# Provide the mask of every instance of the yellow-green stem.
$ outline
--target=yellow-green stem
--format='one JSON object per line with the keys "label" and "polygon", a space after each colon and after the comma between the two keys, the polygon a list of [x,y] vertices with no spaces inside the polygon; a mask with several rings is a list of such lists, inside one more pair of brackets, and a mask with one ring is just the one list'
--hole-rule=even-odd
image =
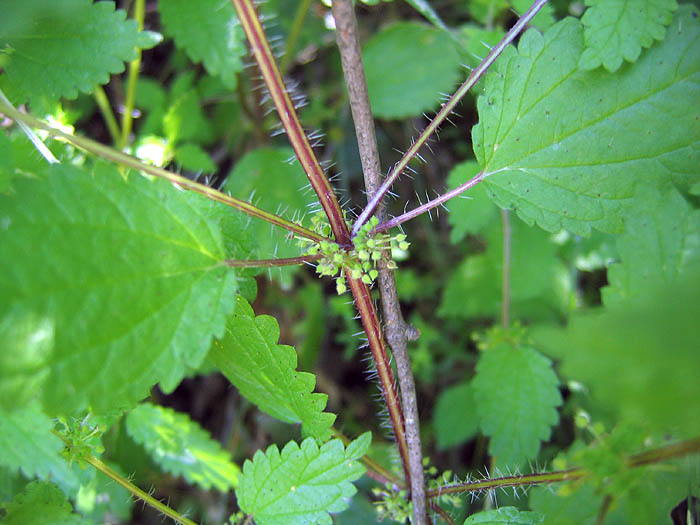
{"label": "yellow-green stem", "polygon": [[[124,149],[127,145],[132,128],[134,103],[135,99],[135,92],[138,81],[141,63],[141,48],[136,48],[137,57],[128,64],[127,83],[122,118],[121,135],[116,144],[119,150]],[[135,0],[133,8],[132,16],[137,23],[139,32],[143,29],[145,14],[145,0]]]}
{"label": "yellow-green stem", "polygon": [[115,145],[119,144],[120,136],[121,133],[116,118],[103,88],[99,84],[95,88],[93,95],[104,120],[113,143]]}

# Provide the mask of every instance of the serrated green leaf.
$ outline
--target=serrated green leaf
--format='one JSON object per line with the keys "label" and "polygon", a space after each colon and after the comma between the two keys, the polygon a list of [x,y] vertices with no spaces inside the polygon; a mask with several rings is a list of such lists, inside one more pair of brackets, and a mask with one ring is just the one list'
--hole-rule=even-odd
{"label": "serrated green leaf", "polygon": [[193,62],[203,62],[205,69],[212,75],[219,76],[226,86],[232,88],[236,86],[236,74],[243,69],[242,59],[246,52],[244,33],[231,2],[226,0],[201,0],[194,2],[187,0],[165,0],[158,3],[158,9],[167,34],[173,37],[177,46],[184,49]]}
{"label": "serrated green leaf", "polygon": [[79,91],[91,93],[96,84],[108,83],[109,75],[125,71],[124,62],[136,58],[136,47],[148,45],[149,41],[140,36],[136,21],[126,19],[126,12],[114,9],[114,2],[100,2],[94,3],[90,0],[64,0],[57,2],[50,0],[3,0],[3,15],[0,21],[0,46],[10,57],[4,66],[7,77],[24,99],[45,96],[52,99],[77,97]]}
{"label": "serrated green leaf", "polygon": [[638,191],[638,203],[644,203],[643,207],[633,209],[626,220],[626,232],[617,239],[617,247],[620,263],[611,265],[608,271],[608,281],[610,285],[602,290],[603,302],[608,306],[622,303],[626,300],[651,288],[672,285],[680,279],[689,271],[700,269],[700,210],[693,210],[686,200],[673,187],[662,193],[650,188],[641,187]]}
{"label": "serrated green leaf", "polygon": [[15,497],[13,501],[6,506],[6,513],[1,523],[7,525],[90,525],[90,521],[77,514],[74,514],[71,504],[61,490],[53,484],[35,481],[27,485],[23,491]]}
{"label": "serrated green leaf", "polygon": [[584,27],[585,48],[578,65],[585,70],[595,69],[602,64],[609,72],[616,72],[624,61],[633,62],[639,58],[642,48],[648,48],[657,40],[663,40],[667,27],[671,22],[673,13],[678,7],[676,0],[637,0],[630,2],[623,0],[586,0],[587,9],[581,20]]}
{"label": "serrated green leaf", "polygon": [[352,442],[345,451],[341,441],[336,439],[324,444],[320,449],[312,438],[306,438],[299,447],[293,440],[286,444],[281,453],[276,445],[269,446],[265,453],[257,451],[252,461],[246,460],[240,485],[236,492],[239,505],[244,512],[251,514],[259,525],[332,524],[329,513],[336,513],[346,509],[348,505],[346,500],[355,494],[356,489],[351,482],[361,477],[365,470],[358,460],[366,451],[367,439],[366,434],[357,439],[362,441],[362,446],[354,446]]}
{"label": "serrated green leaf", "polygon": [[514,209],[528,223],[535,222],[546,230],[557,231],[562,227],[584,235],[593,227],[610,233],[623,230],[623,211],[633,198],[635,184],[641,181],[661,185],[670,179],[685,188],[697,179],[700,162],[700,120],[696,119],[695,101],[700,97],[700,54],[695,53],[700,35],[698,20],[691,15],[695,8],[686,7],[678,12],[665,40],[653,47],[634,64],[614,74],[599,70],[586,72],[578,70],[578,61],[583,48],[582,28],[578,20],[566,19],[551,27],[543,36],[531,29],[521,38],[517,53],[511,48],[497,62],[497,71],[488,75],[485,92],[478,100],[480,123],[472,129],[474,150],[484,172],[492,173],[485,182],[491,196],[499,206]]}
{"label": "serrated green leaf", "polygon": [[256,317],[249,304],[239,295],[234,314],[229,318],[225,335],[213,344],[209,358],[238,389],[240,393],[269,415],[290,423],[302,423],[302,432],[323,441],[330,437],[330,428],[335,419],[335,415],[323,412],[327,402],[327,395],[313,392],[315,384],[315,375],[296,371],[297,357],[295,350],[290,346],[277,344],[279,337],[279,326],[273,317],[262,315]]}
{"label": "serrated green leaf", "polygon": [[697,380],[698,359],[695,327],[700,316],[700,272],[696,266],[695,271],[686,273],[672,284],[649,288],[623,302],[591,313],[574,315],[566,329],[555,327],[539,327],[532,335],[545,352],[561,361],[560,369],[565,377],[579,381],[586,385],[594,402],[610,413],[618,416],[620,422],[635,422],[649,426],[650,430],[681,436],[692,436],[700,432],[700,384]]}
{"label": "serrated green leaf", "polygon": [[497,458],[498,464],[518,465],[537,456],[541,442],[549,438],[552,426],[558,422],[559,418],[556,408],[563,402],[558,388],[559,382],[548,359],[531,347],[523,346],[514,347],[504,342],[486,351],[480,356],[472,383],[481,429],[490,438],[489,453]]}
{"label": "serrated green leaf", "polygon": [[[312,189],[303,189],[309,183],[298,161],[288,162],[295,158],[292,148],[283,148],[259,148],[247,154],[237,163],[229,174],[223,188],[233,196],[245,200],[251,199],[260,208],[279,213],[294,220],[299,220],[307,212],[308,206],[317,201]],[[288,239],[288,232],[260,220],[253,219],[248,226],[258,242],[259,251],[253,258],[265,259],[269,258],[294,257],[300,255],[300,248],[292,241]],[[299,267],[291,267],[272,270],[269,274],[274,278],[278,278],[285,288],[291,287],[293,275]]]}
{"label": "serrated green leaf", "polygon": [[530,511],[523,511],[511,506],[510,506],[480,512],[471,516],[464,521],[464,525],[482,524],[485,525],[493,524],[514,525],[537,525],[543,522],[544,517],[538,513]]}
{"label": "serrated green leaf", "polygon": [[435,107],[441,93],[451,93],[460,79],[460,57],[454,42],[447,33],[439,29],[413,22],[399,22],[384,29],[370,40],[363,48],[363,59],[372,110],[376,116],[384,118],[401,118],[418,115]]}
{"label": "serrated green leaf", "polygon": [[473,389],[469,382],[462,382],[443,391],[437,401],[433,417],[437,445],[439,449],[449,448],[463,443],[477,433],[479,425],[479,419],[476,412]]}
{"label": "serrated green leaf", "polygon": [[[160,380],[163,389],[174,389],[189,367],[197,367],[205,358],[212,336],[223,333],[225,318],[233,310],[236,285],[236,273],[220,265],[226,254],[218,220],[212,218],[223,206],[191,193],[179,191],[164,181],[151,181],[133,174],[127,183],[115,170],[98,168],[92,176],[73,165],[55,165],[43,180],[17,179],[13,197],[0,197],[0,259],[5,263],[0,276],[0,316],[26,320],[26,330],[13,338],[27,345],[11,347],[1,344],[22,366],[0,372],[0,391],[31,376],[35,382],[24,385],[25,390],[41,382],[42,390],[30,394],[40,397],[48,414],[69,414],[90,406],[97,414],[115,407],[132,405]],[[46,343],[38,346],[30,334],[38,334]]]}
{"label": "serrated green leaf", "polygon": [[213,487],[220,491],[224,492],[237,486],[241,469],[231,461],[230,454],[222,449],[219,443],[213,440],[211,436],[186,414],[177,412],[171,409],[147,403],[143,403],[135,408],[126,416],[126,427],[129,435],[146,449],[155,462],[166,471],[176,475],[181,475],[189,482],[207,489]]}
{"label": "serrated green leaf", "polygon": [[[510,291],[511,313],[516,317],[531,319],[548,319],[562,311],[567,303],[566,296],[571,286],[570,277],[556,254],[557,246],[550,240],[550,235],[536,228],[529,227],[511,214],[509,221],[511,226]],[[493,221],[486,228],[484,235],[487,244],[484,253],[467,256],[448,279],[442,297],[438,315],[445,317],[469,318],[498,315],[502,305],[503,241],[503,230],[500,214],[491,215]]]}
{"label": "serrated green leaf", "polygon": [[51,432],[54,426],[50,418],[44,414],[35,402],[25,407],[9,410],[0,409],[0,466],[8,468],[13,472],[20,470],[28,478],[52,479],[67,487],[77,487],[78,481],[68,464],[61,454],[64,447],[62,440]]}

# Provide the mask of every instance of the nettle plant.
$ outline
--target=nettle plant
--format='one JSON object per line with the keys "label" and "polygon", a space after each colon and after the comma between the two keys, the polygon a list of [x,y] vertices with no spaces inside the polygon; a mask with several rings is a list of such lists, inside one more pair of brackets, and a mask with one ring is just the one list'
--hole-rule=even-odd
{"label": "nettle plant", "polygon": [[[7,524],[153,522],[159,512],[181,523],[367,523],[379,520],[420,523],[697,523],[700,396],[697,321],[700,317],[700,30],[697,7],[668,0],[567,2],[479,0],[430,4],[422,0],[368,2],[362,6],[359,38],[352,1],[233,0],[101,2],[86,0],[3,0],[0,21],[0,262],[0,515]],[[360,365],[353,310],[359,319],[372,381],[349,383],[340,374]],[[373,382],[379,385],[383,432],[371,416]],[[301,127],[297,109],[308,125],[328,131],[327,145]],[[472,72],[454,95],[435,100],[457,86],[466,66]],[[328,176],[344,193],[342,209]]]}

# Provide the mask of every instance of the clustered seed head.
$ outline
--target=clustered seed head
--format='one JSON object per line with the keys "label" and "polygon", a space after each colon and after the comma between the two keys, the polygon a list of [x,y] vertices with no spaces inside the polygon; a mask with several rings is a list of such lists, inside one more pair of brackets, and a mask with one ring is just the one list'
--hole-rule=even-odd
{"label": "clustered seed head", "polygon": [[[315,271],[322,276],[335,277],[337,294],[342,295],[347,289],[347,285],[345,271],[353,279],[360,279],[367,285],[372,285],[378,276],[377,263],[384,258],[388,269],[398,268],[391,254],[393,250],[407,251],[409,245],[404,234],[391,235],[373,232],[379,222],[377,217],[373,217],[363,225],[353,240],[353,248],[349,250],[341,248],[337,243],[325,240],[308,245],[304,250],[305,255],[321,255]],[[312,230],[322,235],[330,235],[330,227],[323,212],[319,212],[312,217]],[[303,247],[310,242],[306,239],[299,239]]]}

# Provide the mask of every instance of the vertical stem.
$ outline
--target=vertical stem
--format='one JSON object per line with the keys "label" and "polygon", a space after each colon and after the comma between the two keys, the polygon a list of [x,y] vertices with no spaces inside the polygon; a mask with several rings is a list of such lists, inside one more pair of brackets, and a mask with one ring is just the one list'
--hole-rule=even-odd
{"label": "vertical stem", "polygon": [[[407,349],[406,325],[401,314],[393,273],[382,265],[379,271],[379,286],[386,337],[395,358],[403,411],[409,462],[411,497],[413,504],[413,525],[426,523],[426,503],[417,402],[414,381]],[[370,105],[357,31],[357,24],[351,0],[334,0],[332,6],[336,27],[336,37],[341,58],[356,134],[368,196],[375,195],[381,184],[381,170],[373,118]],[[381,201],[376,210],[379,219],[383,220],[384,212]]]}
{"label": "vertical stem", "polygon": [[508,328],[510,321],[510,288],[511,266],[511,239],[512,235],[509,212],[507,209],[501,209],[503,232],[503,249],[502,272],[502,294],[501,317],[501,321],[503,328]]}
{"label": "vertical stem", "polygon": [[[135,98],[135,91],[138,81],[142,54],[140,48],[136,48],[137,57],[129,63],[128,68],[127,86],[122,117],[121,135],[119,139],[116,143],[118,149],[124,149],[128,143],[129,137],[131,133],[133,120],[133,113]],[[132,16],[137,22],[139,31],[143,30],[145,15],[145,0],[135,0]]]}
{"label": "vertical stem", "polygon": [[116,119],[104,90],[100,85],[95,86],[94,96],[95,100],[102,115],[113,143],[116,145],[119,143],[121,133]]}
{"label": "vertical stem", "polygon": [[[325,212],[336,241],[342,246],[351,247],[350,234],[337,199],[319,163],[301,126],[298,116],[282,81],[281,75],[271,51],[261,24],[251,0],[231,0],[247,37],[267,87],[292,146],[314,189]],[[408,453],[404,428],[403,415],[375,308],[371,298],[369,288],[359,279],[354,279],[347,275],[349,285],[366,332],[381,384],[382,393],[390,416],[406,477],[410,478],[408,464]]]}

